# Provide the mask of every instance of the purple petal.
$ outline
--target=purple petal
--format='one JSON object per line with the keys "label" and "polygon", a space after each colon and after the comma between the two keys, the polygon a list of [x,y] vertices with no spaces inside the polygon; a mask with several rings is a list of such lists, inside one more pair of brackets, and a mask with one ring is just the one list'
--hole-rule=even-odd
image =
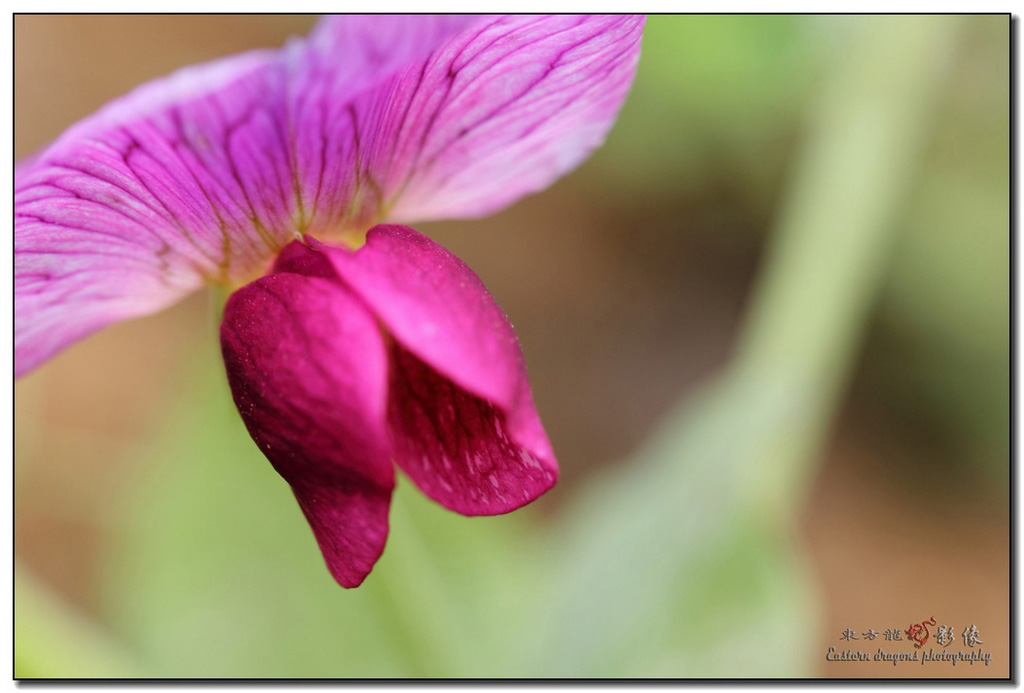
{"label": "purple petal", "polygon": [[398,84],[397,75],[409,66],[422,64],[434,50],[465,28],[483,20],[479,17],[426,15],[422,16],[330,16],[320,21],[306,44],[292,52],[289,63],[292,86],[289,95],[297,186],[301,202],[299,231],[325,238],[350,229],[362,231],[383,218],[385,205],[395,192],[373,166],[375,151],[388,150],[394,143],[380,140],[388,134],[383,126],[391,93]]}
{"label": "purple petal", "polygon": [[464,15],[330,15],[321,19],[308,38],[309,49],[316,57],[305,56],[305,60],[331,70],[331,83],[345,83],[354,92],[375,86],[412,62],[422,60],[455,35],[473,25],[485,21],[487,17]]}
{"label": "purple petal", "polygon": [[449,508],[468,515],[504,513],[532,500],[555,484],[558,466],[533,404],[522,353],[510,323],[474,272],[451,253],[407,226],[376,226],[368,232],[366,245],[354,254],[320,245],[315,246],[329,257],[338,275],[366,304],[393,337],[389,418],[396,461],[428,496]]}
{"label": "purple petal", "polygon": [[281,273],[262,278],[233,294],[226,305],[221,337],[228,379],[237,406],[254,441],[290,485],[311,526],[332,576],[344,587],[359,586],[383,551],[388,529],[387,515],[394,482],[386,426],[387,355],[376,322],[360,301],[337,282],[290,273]]}
{"label": "purple petal", "polygon": [[69,129],[57,142],[17,168],[15,204],[15,374],[21,376],[76,340],[115,321],[158,311],[206,282],[240,285],[265,270],[274,254],[316,221],[372,219],[378,213],[377,200],[366,196],[360,181],[348,173],[364,145],[347,112],[357,94],[386,80],[409,61],[419,60],[474,18],[344,17],[322,21],[307,43],[295,42],[282,51],[257,51],[187,69],[145,85]]}
{"label": "purple petal", "polygon": [[114,321],[157,311],[203,283],[240,284],[265,271],[275,253],[302,232],[324,237],[363,229],[385,217],[400,220],[483,215],[545,186],[578,163],[603,139],[628,89],[638,55],[642,20],[628,17],[415,17],[329,17],[306,42],[294,42],[281,51],[254,52],[185,70],[142,87],[68,130],[55,144],[17,170],[15,201],[15,374],[22,375],[74,341]]}
{"label": "purple petal", "polygon": [[[412,17],[333,18],[319,27],[301,61],[290,111],[295,114],[296,156],[305,232],[326,239],[343,229],[363,229],[382,220],[407,222],[448,217],[474,217],[490,213],[548,185],[584,160],[604,140],[629,89],[639,55],[643,19],[634,17]],[[353,46],[359,46],[352,71],[344,69],[333,79],[324,78],[325,69]]]}
{"label": "purple petal", "polygon": [[17,170],[15,198],[15,373],[21,376],[75,340],[114,321],[155,312],[205,283],[239,281],[264,269],[273,253],[294,237],[290,220],[293,195],[281,120],[284,71],[275,53],[255,52],[182,71],[142,87],[68,130],[57,142]]}
{"label": "purple petal", "polygon": [[511,16],[480,23],[455,36],[425,62],[407,67],[393,86],[374,140],[383,146],[375,151],[369,165],[380,187],[394,195],[387,217],[389,221],[404,222],[487,215],[547,186],[582,162],[605,138],[630,87],[639,57],[643,18],[624,16]]}

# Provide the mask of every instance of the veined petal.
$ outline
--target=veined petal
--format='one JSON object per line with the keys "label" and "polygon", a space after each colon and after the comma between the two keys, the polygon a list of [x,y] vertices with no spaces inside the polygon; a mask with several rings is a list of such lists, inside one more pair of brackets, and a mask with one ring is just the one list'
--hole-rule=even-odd
{"label": "veined petal", "polygon": [[[431,219],[483,216],[545,187],[585,159],[605,138],[629,89],[639,55],[643,18],[616,16],[415,17],[331,18],[321,25],[300,61],[302,78],[292,96],[304,232],[324,239],[341,228],[364,228],[378,221],[412,222]],[[330,59],[352,44],[360,46],[358,66],[372,77],[359,78],[345,69],[335,80],[319,79]]]}
{"label": "veined petal", "polygon": [[275,253],[301,232],[325,238],[388,218],[400,220],[483,215],[544,187],[581,161],[605,136],[629,87],[638,55],[642,20],[629,17],[329,17],[306,42],[296,41],[280,51],[258,51],[184,70],[140,88],[77,125],[15,173],[15,369],[19,377],[72,342],[116,320],[155,312],[207,281],[238,285],[264,271]]}
{"label": "veined petal", "polygon": [[[426,364],[400,345],[391,346],[389,420],[395,461],[427,496],[449,509],[464,515],[493,515],[509,512],[531,502],[551,488],[557,480],[557,466],[545,434],[539,424],[527,433],[521,427],[514,433],[506,411],[486,400],[472,395]],[[519,401],[519,407],[527,407],[534,413],[532,401]]]}
{"label": "veined petal", "polygon": [[395,81],[383,113],[369,167],[389,196],[387,220],[402,223],[433,219],[482,216],[503,208],[527,194],[541,190],[582,162],[605,138],[629,90],[639,56],[643,18],[626,16],[558,16],[515,16],[492,19],[473,25],[452,38],[422,63],[408,66]]}
{"label": "veined petal", "polygon": [[299,230],[326,239],[339,231],[355,228],[361,231],[383,218],[394,189],[376,169],[371,158],[377,149],[391,145],[377,140],[386,135],[383,120],[400,72],[412,65],[420,65],[430,54],[465,28],[484,20],[480,17],[443,15],[387,16],[328,16],[321,20],[305,44],[293,48],[288,57],[290,76],[289,107],[294,143],[294,160],[299,197]]}
{"label": "veined petal", "polygon": [[[320,20],[308,38],[309,49],[326,63],[320,66],[330,68],[333,82],[346,84],[355,93],[369,86],[375,86],[412,62],[421,60],[464,29],[487,19],[478,15],[329,15]],[[347,60],[338,61],[341,51]]]}
{"label": "veined petal", "polygon": [[238,285],[264,271],[275,253],[316,220],[326,223],[371,218],[378,213],[377,199],[367,196],[357,177],[337,173],[351,170],[353,157],[361,156],[363,134],[348,114],[356,96],[382,83],[411,61],[419,60],[475,18],[337,17],[322,21],[308,42],[297,41],[279,51],[256,51],[183,70],[140,87],[69,129],[54,144],[17,167],[15,203],[15,315],[16,375],[23,375],[74,341],[113,322],[158,311],[208,281]]}
{"label": "veined petal", "polygon": [[427,495],[448,508],[467,515],[493,514],[510,511],[536,498],[556,482],[557,464],[533,403],[522,353],[510,323],[475,273],[450,252],[409,227],[382,225],[369,230],[366,245],[354,253],[315,244],[330,260],[341,281],[360,297],[392,336],[389,409],[393,451],[396,461]]}
{"label": "veined petal", "polygon": [[15,374],[22,375],[76,339],[117,320],[156,312],[207,281],[238,281],[265,268],[271,255],[291,238],[291,185],[282,120],[283,68],[275,52],[254,52],[185,70],[142,87],[68,130],[59,140],[17,170],[15,198]]}
{"label": "veined petal", "polygon": [[386,427],[387,355],[376,321],[357,298],[336,281],[284,272],[262,278],[234,293],[226,305],[220,334],[229,383],[237,406],[254,441],[290,485],[311,526],[332,576],[344,587],[359,586],[383,551],[388,529],[387,515],[394,482]]}

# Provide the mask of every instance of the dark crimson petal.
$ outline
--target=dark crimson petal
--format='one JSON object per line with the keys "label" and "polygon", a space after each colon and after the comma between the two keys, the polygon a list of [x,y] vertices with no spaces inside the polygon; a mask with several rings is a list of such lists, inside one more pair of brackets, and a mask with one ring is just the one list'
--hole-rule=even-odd
{"label": "dark crimson petal", "polygon": [[[311,277],[318,277],[326,279],[337,280],[337,275],[332,264],[326,255],[300,241],[294,241],[284,248],[273,265],[272,273],[289,272]],[[310,242],[318,248],[322,245],[310,238]]]}
{"label": "dark crimson petal", "polygon": [[409,227],[382,225],[369,230],[366,245],[354,254],[319,244],[315,246],[329,257],[341,281],[358,294],[393,337],[389,415],[396,461],[429,496],[449,508],[465,514],[495,514],[516,508],[549,489],[557,477],[557,463],[534,406],[521,350],[511,324],[475,273],[450,252]]}
{"label": "dark crimson petal", "polygon": [[331,574],[344,587],[359,586],[383,551],[388,529],[388,510],[394,482],[386,427],[387,359],[384,343],[372,314],[340,284],[316,277],[281,272],[261,279],[232,294],[225,308],[221,339],[228,379],[236,405],[254,441],[290,485],[313,530]]}
{"label": "dark crimson petal", "polygon": [[512,511],[534,500],[552,487],[557,479],[557,468],[545,437],[532,446],[516,439],[509,431],[505,413],[494,405],[461,389],[396,343],[391,350],[390,393],[388,412],[396,461],[426,495],[450,510],[466,515],[494,515]]}

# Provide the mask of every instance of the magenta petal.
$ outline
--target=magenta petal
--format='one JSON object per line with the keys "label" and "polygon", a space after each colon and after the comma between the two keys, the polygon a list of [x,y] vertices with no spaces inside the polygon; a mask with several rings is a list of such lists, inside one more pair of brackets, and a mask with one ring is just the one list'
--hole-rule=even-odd
{"label": "magenta petal", "polygon": [[324,19],[307,41],[296,41],[280,51],[257,51],[185,69],[142,86],[67,130],[55,143],[17,167],[15,201],[15,375],[25,374],[73,342],[113,322],[158,311],[208,282],[239,284],[265,269],[276,252],[308,227],[376,217],[380,200],[363,194],[364,183],[354,172],[367,138],[375,132],[374,112],[360,114],[359,94],[385,94],[397,70],[424,57],[452,35],[478,19],[462,17],[337,17]]}
{"label": "magenta petal", "polygon": [[522,359],[515,334],[505,315],[476,274],[451,252],[409,227],[394,225],[378,225],[368,231],[365,245],[355,253],[316,243],[314,247],[326,254],[338,275],[368,305],[398,342],[445,376],[475,395],[509,409],[515,405],[523,372]]}
{"label": "magenta petal", "polygon": [[644,18],[632,16],[505,16],[476,23],[452,38],[423,62],[407,67],[393,87],[380,120],[377,141],[387,146],[374,151],[370,168],[382,190],[395,192],[387,220],[405,223],[432,219],[482,216],[507,206],[525,195],[541,190],[585,160],[604,140],[628,92],[639,57]]}
{"label": "magenta petal", "polygon": [[388,529],[388,510],[394,482],[386,426],[387,355],[373,315],[340,284],[320,278],[281,272],[258,280],[233,294],[226,307],[220,335],[228,378],[236,405],[254,441],[290,485],[311,526],[332,576],[344,587],[359,586],[383,551]]}
{"label": "magenta petal", "polygon": [[141,87],[68,130],[60,139],[17,169],[14,206],[15,346],[16,375],[24,374],[72,342],[114,321],[155,312],[209,281],[237,281],[265,267],[272,253],[294,236],[290,222],[292,193],[286,145],[281,139],[283,103],[283,67],[275,53],[255,52],[181,71]]}
{"label": "magenta petal", "polygon": [[557,480],[557,467],[545,435],[539,426],[528,436],[514,435],[508,426],[506,413],[493,404],[466,392],[398,345],[392,345],[389,413],[395,461],[425,494],[446,508],[465,515],[494,515],[512,511],[534,500],[552,487]]}
{"label": "magenta petal", "polygon": [[469,27],[486,19],[480,16],[462,15],[327,15],[319,21],[306,41],[315,57],[306,56],[305,61],[316,64],[321,58],[325,63],[317,67],[328,68],[335,83],[349,84],[350,96],[369,86],[375,86],[412,62],[424,59],[450,38]]}
{"label": "magenta petal", "polygon": [[[288,272],[310,277],[317,277],[337,281],[337,275],[332,263],[324,253],[307,245],[300,241],[294,241],[284,248],[278,256],[272,268],[272,273]],[[309,242],[319,248],[326,247],[310,237]]]}
{"label": "magenta petal", "polygon": [[382,219],[410,222],[432,219],[483,216],[545,187],[584,160],[604,140],[628,92],[639,56],[643,18],[626,16],[462,17],[332,17],[319,25],[304,52],[296,52],[289,108],[294,120],[296,178],[302,201],[303,231],[321,237],[346,228],[364,228]]}
{"label": "magenta petal", "polygon": [[74,341],[114,321],[155,312],[205,283],[238,284],[265,270],[272,256],[300,232],[323,236],[365,227],[385,217],[404,220],[483,215],[544,187],[584,159],[603,140],[628,90],[638,57],[643,19],[631,17],[395,17],[328,17],[306,41],[295,41],[279,51],[257,51],[184,70],[141,87],[68,130],[57,142],[16,169],[14,248],[16,375],[22,375]]}
{"label": "magenta petal", "polygon": [[366,245],[354,254],[324,246],[318,246],[330,259],[338,275],[370,308],[398,344],[393,346],[389,413],[396,461],[426,493],[447,507],[465,514],[491,514],[511,510],[538,496],[556,481],[557,463],[534,406],[521,350],[510,323],[475,273],[450,252],[409,227],[382,225],[369,230]]}
{"label": "magenta petal", "polygon": [[389,149],[393,143],[381,140],[384,115],[399,73],[410,65],[419,65],[444,42],[481,18],[458,16],[362,16],[349,15],[324,17],[305,43],[294,46],[288,57],[290,88],[288,97],[289,131],[291,136],[296,189],[300,202],[298,231],[324,237],[349,228],[364,229],[381,219],[386,205],[398,189],[386,186],[385,176],[373,163],[374,152]]}

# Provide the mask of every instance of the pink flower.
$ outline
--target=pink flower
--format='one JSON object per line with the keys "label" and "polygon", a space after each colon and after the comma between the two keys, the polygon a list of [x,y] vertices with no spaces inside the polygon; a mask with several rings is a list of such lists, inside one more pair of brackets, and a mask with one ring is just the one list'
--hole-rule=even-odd
{"label": "pink flower", "polygon": [[630,17],[344,17],[325,18],[308,38],[276,51],[255,51],[189,69],[141,87],[75,126],[15,172],[15,370],[20,377],[73,342],[113,322],[158,311],[205,284],[240,286],[227,303],[220,335],[228,377],[236,404],[255,442],[292,487],[335,579],[345,587],[359,586],[384,549],[395,462],[433,500],[463,515],[497,515],[527,504],[555,484],[558,466],[534,407],[519,345],[506,317],[472,271],[450,253],[409,227],[374,223],[484,216],[546,186],[582,161],[604,139],[628,90],[639,54],[642,19]]}

